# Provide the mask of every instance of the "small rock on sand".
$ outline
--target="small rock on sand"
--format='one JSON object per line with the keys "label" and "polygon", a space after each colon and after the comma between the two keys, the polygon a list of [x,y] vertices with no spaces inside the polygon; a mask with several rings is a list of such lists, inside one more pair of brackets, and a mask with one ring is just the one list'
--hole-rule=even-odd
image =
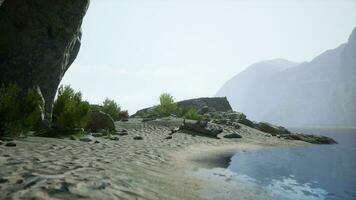
{"label": "small rock on sand", "polygon": [[95,133],[90,134],[94,137],[103,137],[103,133],[97,132]]}
{"label": "small rock on sand", "polygon": [[166,137],[164,138],[166,139],[172,139],[172,136],[168,136]]}
{"label": "small rock on sand", "polygon": [[9,142],[5,144],[5,146],[10,147],[15,147],[16,145],[17,144],[13,142]]}
{"label": "small rock on sand", "polygon": [[79,139],[81,140],[79,141],[86,142],[91,142],[94,140],[90,137],[84,137]]}
{"label": "small rock on sand", "polygon": [[8,182],[8,179],[2,178],[0,178],[0,184]]}
{"label": "small rock on sand", "polygon": [[126,129],[122,129],[122,130],[116,132],[116,134],[121,136],[126,135],[128,135],[128,131]]}
{"label": "small rock on sand", "polygon": [[141,136],[136,136],[132,139],[137,140],[143,140],[143,137]]}
{"label": "small rock on sand", "polygon": [[119,137],[117,136],[113,136],[109,138],[111,139],[110,140],[118,141],[119,139]]}

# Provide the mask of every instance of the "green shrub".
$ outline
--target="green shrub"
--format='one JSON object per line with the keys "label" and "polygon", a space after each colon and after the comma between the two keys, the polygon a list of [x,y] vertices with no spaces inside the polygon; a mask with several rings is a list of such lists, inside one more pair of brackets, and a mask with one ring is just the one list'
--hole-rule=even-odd
{"label": "green shrub", "polygon": [[113,119],[115,121],[117,121],[121,119],[120,116],[121,109],[119,105],[113,100],[111,100],[107,98],[103,103],[102,108],[101,106],[101,111],[105,113],[110,115]]}
{"label": "green shrub", "polygon": [[159,98],[160,102],[160,105],[157,106],[156,111],[162,116],[168,116],[177,112],[177,105],[174,101],[174,97],[167,93],[162,93]]}
{"label": "green shrub", "polygon": [[194,120],[198,120],[202,119],[202,117],[195,108],[189,108],[184,111],[183,112],[183,118],[188,119]]}
{"label": "green shrub", "polygon": [[58,90],[58,94],[57,98],[54,103],[53,110],[53,123],[56,128],[65,129],[84,128],[88,122],[90,118],[90,104],[87,102],[82,100],[82,96],[80,92],[76,92],[68,85],[66,86],[61,86]]}
{"label": "green shrub", "polygon": [[16,84],[11,84],[7,86],[3,85],[0,88],[0,136],[18,136],[23,135],[27,133],[33,128],[40,118],[42,112],[43,106],[43,100],[41,96],[37,91],[33,89],[23,92]]}

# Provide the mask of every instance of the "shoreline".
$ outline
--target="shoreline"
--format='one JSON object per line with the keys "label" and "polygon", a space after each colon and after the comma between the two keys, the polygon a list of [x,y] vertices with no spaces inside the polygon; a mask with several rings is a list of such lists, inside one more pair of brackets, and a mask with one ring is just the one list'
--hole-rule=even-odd
{"label": "shoreline", "polygon": [[[279,139],[243,125],[239,129],[223,126],[225,133],[239,133],[244,138],[238,139],[216,139],[180,133],[173,134],[171,139],[166,139],[171,129],[181,124],[181,120],[170,119],[168,124],[165,118],[163,121],[155,121],[144,123],[138,120],[131,120],[127,122],[116,122],[116,129],[128,129],[128,135],[120,137],[119,141],[113,141],[102,138],[95,138],[95,142],[86,142],[64,139],[30,137],[16,141],[17,147],[6,147],[0,144],[0,190],[5,192],[0,193],[0,199],[29,199],[33,198],[46,199],[74,199],[78,198],[89,199],[191,199],[202,199],[198,191],[206,186],[206,181],[190,174],[195,170],[204,167],[223,167],[227,165],[231,156],[240,150],[278,146],[284,146],[308,144],[304,142]],[[134,140],[134,136],[142,136],[144,140]]]}

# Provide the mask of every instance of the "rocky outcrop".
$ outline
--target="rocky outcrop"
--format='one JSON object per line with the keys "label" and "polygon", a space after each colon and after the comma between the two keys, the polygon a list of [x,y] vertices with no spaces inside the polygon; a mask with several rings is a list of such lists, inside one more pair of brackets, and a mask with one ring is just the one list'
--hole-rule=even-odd
{"label": "rocky outcrop", "polygon": [[[232,111],[232,107],[231,107],[229,102],[226,97],[204,97],[202,98],[190,99],[177,102],[177,106],[180,108],[192,108],[196,109],[199,113],[218,112],[227,112]],[[132,117],[145,115],[145,113],[149,113],[154,111],[156,107],[157,106],[153,106],[153,107],[146,108],[138,111]]]}
{"label": "rocky outcrop", "polygon": [[290,134],[292,133],[285,128],[281,126],[276,126],[266,122],[261,122],[257,124],[256,127],[258,129],[261,131],[268,133],[269,133],[273,136],[280,135]]}
{"label": "rocky outcrop", "polygon": [[18,1],[6,0],[0,2],[0,84],[16,83],[23,89],[31,88],[35,86],[39,86],[45,101],[45,118],[51,121],[52,106],[58,86],[63,76],[78,54],[80,46],[82,20],[87,10],[89,4],[89,0],[56,0],[24,0]]}
{"label": "rocky outcrop", "polygon": [[201,111],[206,110],[203,112],[213,112],[218,111],[225,112],[232,111],[232,108],[226,97],[202,97],[204,98],[199,98],[186,100],[178,102],[177,103],[178,107],[191,107],[201,112]]}
{"label": "rocky outcrop", "polygon": [[329,137],[318,135],[299,134],[298,134],[288,134],[284,135],[280,135],[279,137],[286,139],[293,140],[299,140],[310,143],[315,144],[336,144],[337,142],[333,139]]}

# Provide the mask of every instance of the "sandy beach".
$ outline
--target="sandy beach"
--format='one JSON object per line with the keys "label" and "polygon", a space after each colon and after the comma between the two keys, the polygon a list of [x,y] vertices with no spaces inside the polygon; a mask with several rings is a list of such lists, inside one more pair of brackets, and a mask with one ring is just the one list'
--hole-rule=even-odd
{"label": "sandy beach", "polygon": [[[221,136],[231,133],[239,133],[244,138],[238,139],[217,139],[199,136],[195,136],[179,132],[173,134],[171,139],[166,139],[171,129],[177,127],[182,123],[181,119],[166,118],[143,123],[138,119],[131,119],[127,122],[116,122],[116,130],[127,129],[128,135],[120,136],[118,142],[102,138],[97,138],[92,142],[87,142],[65,139],[30,137],[16,141],[17,147],[6,147],[3,143],[0,147],[0,199],[150,199],[204,199],[199,192],[209,184],[206,180],[193,175],[194,171],[203,168],[226,167],[229,161],[230,156],[240,150],[244,150],[278,146],[305,145],[305,142],[287,140],[271,137],[267,134],[240,124],[240,130],[223,125],[224,131]],[[134,140],[133,136],[142,136],[143,140]]]}

